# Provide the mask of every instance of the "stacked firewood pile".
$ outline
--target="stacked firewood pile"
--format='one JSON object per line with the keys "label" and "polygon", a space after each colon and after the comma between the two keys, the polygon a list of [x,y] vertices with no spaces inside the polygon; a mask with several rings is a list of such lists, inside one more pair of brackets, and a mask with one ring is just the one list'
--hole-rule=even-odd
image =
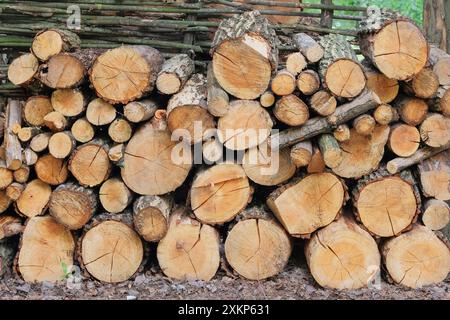
{"label": "stacked firewood pile", "polygon": [[[337,35],[314,37],[301,32],[291,37],[298,50],[280,60],[277,35],[268,20],[256,10],[222,20],[215,34],[211,47],[212,60],[205,73],[196,72],[194,61],[184,53],[165,59],[154,47],[126,45],[111,49],[80,49],[80,39],[71,32],[48,28],[35,35],[30,51],[11,61],[7,76],[12,83],[40,93],[22,101],[9,98],[4,115],[4,141],[1,149],[0,190],[0,261],[3,268],[13,261],[16,272],[27,281],[60,281],[73,265],[78,265],[90,276],[104,282],[121,282],[142,271],[154,247],[162,272],[170,278],[211,280],[220,266],[250,280],[261,280],[281,273],[291,256],[293,239],[304,239],[306,260],[313,277],[321,286],[349,290],[369,285],[384,266],[386,276],[395,283],[414,288],[443,281],[450,270],[449,242],[439,233],[450,221],[450,151],[450,55],[428,44],[419,28],[406,18],[385,10],[370,14],[359,29],[360,48],[365,58],[362,63],[345,37]],[[21,234],[17,251],[11,243],[15,234]]]}

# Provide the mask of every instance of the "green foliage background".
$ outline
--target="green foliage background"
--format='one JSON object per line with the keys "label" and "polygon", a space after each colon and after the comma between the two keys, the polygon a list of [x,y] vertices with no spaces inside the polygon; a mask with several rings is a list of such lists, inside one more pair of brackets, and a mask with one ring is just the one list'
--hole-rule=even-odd
{"label": "green foliage background", "polygon": [[[363,6],[368,6],[373,5],[377,6],[381,8],[390,8],[398,11],[404,15],[409,17],[416,21],[417,24],[422,25],[423,13],[423,0],[334,0],[332,4],[340,5]],[[339,28],[353,28],[355,25],[355,23],[350,21],[335,21],[335,26]],[[320,0],[303,0],[304,3],[320,3]],[[345,14],[354,15],[354,12],[342,11],[338,11],[338,13]]]}

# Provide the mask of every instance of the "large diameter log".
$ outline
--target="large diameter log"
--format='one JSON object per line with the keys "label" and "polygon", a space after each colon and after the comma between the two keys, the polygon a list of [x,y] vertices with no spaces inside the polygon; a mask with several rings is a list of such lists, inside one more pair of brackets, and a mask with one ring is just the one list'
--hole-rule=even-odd
{"label": "large diameter log", "polygon": [[430,199],[425,202],[423,209],[422,220],[424,225],[432,230],[440,230],[444,228],[449,224],[450,220],[450,209],[449,205],[445,202],[441,200],[434,199]]}
{"label": "large diameter log", "polygon": [[240,165],[224,163],[216,165],[206,170],[199,172],[193,182],[190,195],[191,206],[192,210],[197,218],[204,223],[213,224],[222,224],[231,220],[240,212],[244,209],[251,200],[252,192],[249,182],[244,170]]}
{"label": "large diameter log", "polygon": [[133,203],[133,221],[135,229],[141,236],[145,240],[151,242],[158,242],[166,235],[169,225],[169,219],[173,206],[173,200],[171,196],[166,195],[164,196],[141,196]]}
{"label": "large diameter log", "polygon": [[389,78],[400,80],[406,80],[410,79],[424,68],[428,60],[428,44],[422,32],[412,21],[394,14],[382,10],[369,15],[367,20],[363,21],[359,33],[359,42],[362,54],[368,59],[384,74]]}
{"label": "large diameter log", "polygon": [[222,88],[234,96],[240,99],[256,99],[266,90],[269,84],[272,71],[277,69],[278,61],[277,37],[267,19],[260,15],[258,11],[250,11],[222,21],[219,26],[214,38],[211,51],[213,68],[216,79]]}
{"label": "large diameter log", "polygon": [[310,119],[303,126],[296,128],[292,128],[271,136],[270,145],[273,148],[280,148],[294,144],[311,138],[323,133],[330,132],[334,127],[344,123],[376,107],[380,104],[379,98],[372,91],[366,90],[359,96],[353,100],[337,108],[333,114],[326,118],[319,117]]}
{"label": "large diameter log", "polygon": [[101,141],[94,140],[78,147],[71,155],[69,161],[69,170],[81,185],[89,187],[97,186],[107,179],[110,173],[111,167],[108,155],[108,146]]}
{"label": "large diameter log", "polygon": [[205,135],[209,129],[215,128],[215,123],[213,118],[209,113],[207,109],[206,94],[206,77],[198,73],[192,76],[186,83],[180,92],[172,96],[167,105],[167,121],[169,129],[172,133],[178,135],[191,144],[197,143],[203,140]]}
{"label": "large diameter log", "polygon": [[17,269],[19,273],[26,282],[40,282],[47,281],[54,282],[61,281],[66,275],[65,273],[73,267],[73,256],[75,248],[75,242],[71,233],[68,229],[56,222],[53,217],[47,215],[40,217],[34,217],[28,220],[21,238],[17,262]]}
{"label": "large diameter log", "polygon": [[26,187],[20,196],[15,203],[16,209],[18,213],[29,218],[39,215],[43,214],[47,207],[50,198],[51,192],[51,188],[49,185],[38,179],[35,179],[28,183]]}
{"label": "large diameter log", "polygon": [[309,118],[309,113],[308,106],[299,98],[295,94],[290,94],[282,97],[277,101],[273,110],[273,113],[276,118],[282,122],[291,126],[299,126],[304,124]]}
{"label": "large diameter log", "polygon": [[99,190],[99,199],[104,209],[110,213],[119,213],[124,211],[127,206],[131,203],[132,199],[132,194],[128,188],[121,179],[116,178],[112,178],[105,181],[102,185]]}
{"label": "large diameter log", "polygon": [[180,91],[183,86],[193,73],[195,69],[194,61],[186,54],[177,54],[163,63],[161,70],[158,74],[156,81],[156,87],[158,91],[164,94],[174,94]]}
{"label": "large diameter log", "polygon": [[378,275],[380,271],[380,265],[381,259],[377,244],[370,234],[361,228],[351,217],[344,216],[315,233],[307,243],[305,250],[305,254],[308,265],[312,275],[320,286],[335,289],[356,289],[367,287]]}
{"label": "large diameter log", "polygon": [[17,126],[20,128],[22,120],[22,101],[9,99],[7,105],[6,110],[5,123],[4,144],[6,155],[6,165],[8,169],[15,170],[19,168],[22,164],[22,148],[20,142],[18,138],[13,132],[14,127]]}
{"label": "large diameter log", "polygon": [[31,96],[26,102],[23,108],[23,120],[31,126],[35,126],[39,127],[44,125],[44,117],[49,113],[53,111],[53,107],[52,106],[51,101],[48,97],[44,96]]}
{"label": "large diameter log", "polygon": [[422,141],[427,145],[434,148],[438,148],[444,146],[450,142],[450,118],[436,113],[429,113],[426,117],[420,126],[420,133]]}
{"label": "large diameter log", "polygon": [[422,192],[425,197],[433,197],[437,199],[446,201],[450,199],[450,150],[446,150],[420,162],[417,168],[420,180]]}
{"label": "large diameter log", "polygon": [[9,81],[15,85],[20,86],[26,86],[32,82],[34,78],[38,71],[39,65],[38,59],[31,53],[27,53],[20,56],[13,60],[9,66],[8,71],[8,77]]}
{"label": "large diameter log", "polygon": [[402,172],[399,176],[390,176],[387,171],[381,169],[359,180],[357,185],[353,192],[354,197],[353,199],[356,210],[355,214],[368,231],[377,236],[382,237],[387,237],[396,236],[407,230],[416,219],[420,205],[420,197],[416,188],[411,174],[407,171]]}
{"label": "large diameter log", "polygon": [[318,173],[309,175],[297,182],[294,182],[281,187],[273,192],[267,199],[267,205],[290,234],[295,237],[308,238],[312,232],[322,227],[327,225],[337,218],[346,200],[346,190],[343,182],[333,174],[329,173]]}
{"label": "large diameter log", "polygon": [[153,128],[151,123],[147,123],[136,131],[126,147],[121,172],[122,179],[131,190],[142,195],[161,195],[173,191],[181,185],[185,180],[192,166],[193,161],[190,146],[183,142],[173,141],[169,130],[158,130]]}
{"label": "large diameter log", "polygon": [[203,280],[207,281],[212,279],[218,270],[220,262],[219,245],[220,241],[218,231],[209,225],[203,224],[189,216],[185,209],[181,208],[173,213],[170,218],[169,227],[166,235],[159,243],[157,249],[157,256],[158,262],[164,274],[171,278],[182,280]]}
{"label": "large diameter log", "polygon": [[382,248],[383,261],[390,277],[394,283],[403,285],[412,288],[419,288],[423,286],[439,283],[445,279],[450,271],[450,251],[447,245],[441,240],[429,228],[419,225],[415,225],[411,231],[386,241]]}
{"label": "large diameter log", "polygon": [[313,38],[308,35],[304,33],[293,34],[292,39],[300,52],[310,63],[315,63],[322,59],[324,55],[324,50],[319,43],[316,42]]}
{"label": "large diameter log", "polygon": [[93,100],[88,104],[86,112],[86,117],[88,121],[92,124],[96,126],[100,126],[104,125],[109,124],[116,118],[116,111],[115,107],[111,104],[102,99],[98,98]]}
{"label": "large diameter log", "polygon": [[[262,208],[257,207],[253,207],[246,210],[242,215],[244,218],[237,222],[228,233],[225,243],[225,255],[228,262],[237,273],[247,279],[252,280],[262,280],[274,276],[283,271],[289,259],[292,249],[291,241],[285,230]],[[264,211],[256,213],[253,211]]]}
{"label": "large diameter log", "polygon": [[67,180],[68,174],[67,162],[62,159],[56,158],[50,154],[45,154],[47,155],[40,156],[35,165],[35,171],[38,178],[44,182],[53,185],[59,185],[63,183]]}
{"label": "large diameter log", "polygon": [[257,146],[267,139],[273,126],[273,122],[269,114],[257,101],[245,100],[236,100],[230,103],[230,108],[227,114],[219,119],[217,129],[218,127],[218,139],[223,143],[226,148],[234,150],[243,150]]}
{"label": "large diameter log", "polygon": [[65,184],[61,184],[52,192],[48,206],[50,215],[54,217],[59,223],[71,230],[76,230],[81,228],[90,220],[97,208],[97,198],[93,190],[85,188],[73,183],[69,183]]}
{"label": "large diameter log", "polygon": [[144,254],[143,245],[141,240],[136,232],[126,224],[120,221],[106,220],[95,225],[86,232],[81,239],[80,258],[82,265],[91,276],[103,282],[110,283],[115,283],[127,280],[137,272],[142,262]]}
{"label": "large diameter log", "polygon": [[161,54],[155,49],[151,47],[139,45],[140,46],[123,46],[109,50],[97,57],[89,73],[90,81],[94,88],[98,96],[113,104],[121,103],[124,104],[142,97],[144,94],[152,91],[158,74],[160,71],[164,60]]}
{"label": "large diameter log", "polygon": [[46,29],[38,32],[35,36],[31,45],[31,49],[35,56],[42,61],[47,61],[51,57],[62,52],[71,51],[80,47],[81,40],[76,34],[72,32],[67,30],[55,29]]}

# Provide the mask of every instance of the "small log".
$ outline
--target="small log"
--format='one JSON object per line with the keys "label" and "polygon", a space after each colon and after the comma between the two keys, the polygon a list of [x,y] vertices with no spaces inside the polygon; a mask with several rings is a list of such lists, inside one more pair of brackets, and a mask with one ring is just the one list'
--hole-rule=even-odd
{"label": "small log", "polygon": [[9,81],[15,85],[20,86],[27,86],[31,84],[38,71],[39,65],[38,59],[34,55],[30,53],[25,54],[21,55],[12,61],[9,66],[8,71],[8,77]]}
{"label": "small log", "polygon": [[86,119],[88,118],[80,118],[75,121],[71,127],[71,134],[76,141],[83,143],[89,142],[90,141],[94,138],[95,134],[94,128],[91,123]]}
{"label": "small log", "polygon": [[66,117],[72,117],[80,115],[85,109],[87,104],[85,98],[80,90],[76,89],[58,89],[53,92],[51,96],[51,103],[54,110],[57,111]]}
{"label": "small log", "polygon": [[7,188],[13,181],[13,172],[9,169],[7,168],[6,163],[4,160],[0,160],[0,190],[3,190]]}
{"label": "small log", "polygon": [[116,117],[116,110],[113,105],[99,98],[93,100],[88,104],[86,112],[86,117],[88,121],[92,124],[96,126],[100,126],[110,124]]}
{"label": "small log", "polygon": [[397,124],[393,126],[392,125],[391,129],[388,142],[388,146],[392,152],[401,157],[408,157],[414,154],[418,149],[420,145],[420,135],[419,130],[415,127],[404,124]]}
{"label": "small log", "polygon": [[110,213],[119,213],[124,211],[127,206],[131,203],[133,197],[131,192],[122,180],[118,178],[110,178],[104,182],[101,186],[99,190],[99,196],[100,202],[105,210]]}
{"label": "small log", "polygon": [[193,181],[190,194],[191,209],[197,218],[204,223],[213,224],[222,224],[232,220],[238,214],[244,209],[251,199],[252,194],[252,190],[244,170],[240,165],[223,163],[216,165],[198,173]]}
{"label": "small log", "polygon": [[6,163],[7,169],[15,170],[19,168],[22,164],[22,148],[20,142],[18,138],[12,131],[14,127],[18,125],[20,127],[22,120],[22,105],[21,101],[9,99],[7,105],[5,116],[5,130],[3,143],[5,148]]}
{"label": "small log", "polygon": [[345,142],[351,139],[351,132],[349,127],[347,125],[343,124],[341,125],[340,125],[333,131],[333,135],[335,139],[339,142]]}
{"label": "small log", "polygon": [[421,185],[422,192],[425,197],[433,197],[439,200],[447,201],[450,200],[450,151],[446,150],[435,155],[425,160],[423,158],[417,167]]}
{"label": "small log", "polygon": [[39,127],[44,125],[44,117],[49,113],[53,111],[53,107],[52,106],[51,101],[48,97],[44,96],[31,96],[26,102],[23,108],[23,118],[26,123],[31,126],[35,126]]}
{"label": "small log", "polygon": [[55,133],[50,137],[48,146],[49,152],[52,156],[56,158],[63,159],[69,156],[72,152],[76,146],[76,140],[72,135],[70,131],[59,132]]}
{"label": "small log", "polygon": [[46,127],[50,129],[53,132],[57,132],[64,131],[68,125],[68,122],[66,118],[60,113],[56,111],[52,111],[45,116],[43,120]]}
{"label": "small log", "polygon": [[410,83],[406,83],[407,90],[410,90],[416,97],[426,99],[432,98],[436,95],[439,88],[439,79],[432,69],[426,68],[420,71],[417,75],[415,75]]}
{"label": "small log", "polygon": [[333,114],[336,109],[337,105],[337,101],[335,97],[328,92],[329,91],[321,90],[323,91],[319,91],[312,96],[310,100],[310,107],[318,114],[322,116],[328,116],[332,114]]}
{"label": "small log", "polygon": [[268,206],[288,232],[293,237],[309,238],[310,234],[320,228],[327,225],[337,218],[346,200],[346,189],[342,181],[334,175],[330,173],[318,173],[311,174],[296,182],[293,182],[279,188],[270,194],[267,200]]}
{"label": "small log", "polygon": [[75,242],[71,233],[68,229],[56,222],[53,217],[47,215],[40,217],[34,217],[29,220],[26,225],[21,238],[17,260],[17,270],[21,277],[27,282],[45,282],[43,281],[54,282],[61,281],[66,275],[67,270],[71,270],[74,262],[73,258],[75,247]]}
{"label": "small log", "polygon": [[387,125],[392,122],[398,121],[399,117],[397,111],[391,106],[387,104],[381,104],[380,106],[375,109],[373,116],[377,123],[381,125]]}
{"label": "small log", "polygon": [[365,75],[367,79],[367,88],[375,93],[379,97],[382,104],[386,104],[390,103],[395,100],[398,95],[400,86],[399,85],[398,80],[389,78],[377,70],[366,64],[364,64],[364,69]]}
{"label": "small log", "polygon": [[108,156],[111,162],[112,162],[118,166],[120,167],[124,164],[122,163],[125,152],[125,145],[123,144],[119,144],[110,148],[108,152]]}
{"label": "small log", "polygon": [[150,99],[145,99],[143,100],[130,102],[124,106],[124,115],[127,120],[133,123],[137,123],[149,120],[153,116],[155,112],[158,108],[158,104],[154,100]]}
{"label": "small log", "polygon": [[84,65],[83,62],[74,55],[67,53],[61,53],[51,57],[46,63],[40,65],[38,73],[38,77],[41,82],[48,87],[55,89],[75,88],[82,83],[85,77],[87,70]]}
{"label": "small log", "polygon": [[182,208],[173,212],[170,218],[168,230],[165,237],[159,243],[157,249],[157,256],[158,262],[164,274],[171,278],[181,280],[203,280],[207,281],[212,279],[218,270],[220,263],[219,245],[220,243],[219,234],[216,229],[209,225],[203,224],[189,216],[186,209]]}
{"label": "small log", "polygon": [[420,99],[412,98],[408,97],[400,98],[396,104],[400,118],[406,123],[412,126],[416,126],[422,123],[425,119],[427,115],[428,111],[428,105],[424,100]]}
{"label": "small log", "polygon": [[[359,289],[368,286],[380,271],[380,267],[381,259],[377,244],[368,232],[361,228],[351,217],[344,216],[315,233],[305,246],[305,254],[309,269],[312,275],[319,285],[323,287],[342,290],[347,289]],[[357,265],[354,261],[358,261]]]}
{"label": "small log", "polygon": [[81,41],[79,37],[74,33],[70,31],[66,30],[56,29],[46,29],[38,32],[35,36],[32,43],[31,48],[32,51],[35,56],[42,61],[47,61],[51,57],[58,54],[63,52],[72,51],[79,48]]}
{"label": "small log", "polygon": [[424,225],[432,230],[440,230],[445,228],[449,224],[450,220],[450,209],[449,205],[445,202],[441,200],[434,199],[430,199],[425,202],[423,209],[422,220]]}
{"label": "small log", "polygon": [[30,167],[25,165],[22,165],[21,168],[18,169],[13,172],[13,176],[15,181],[19,183],[25,183],[27,182],[30,175]]}
{"label": "small log", "polygon": [[440,85],[443,86],[450,86],[450,55],[446,52],[434,46],[431,46],[429,56],[429,62],[433,69],[433,70],[438,77]]}
{"label": "small log", "polygon": [[[125,104],[131,101],[141,98],[144,94],[152,91],[156,81],[157,76],[161,69],[164,59],[158,50],[148,46],[139,45],[131,46],[127,45],[111,49],[98,56],[95,60],[89,73],[91,83],[99,97],[110,103],[115,104],[120,103]],[[121,66],[120,69],[109,67],[111,66]]]}
{"label": "small log", "polygon": [[66,183],[58,186],[51,194],[48,207],[49,207],[49,214],[59,223],[71,230],[77,230],[81,228],[91,219],[97,208],[97,198],[95,193],[92,189],[88,189],[72,183]]}
{"label": "small log", "polygon": [[40,133],[40,129],[36,127],[22,127],[17,134],[18,137],[21,142],[26,142],[30,141],[33,137]]}
{"label": "small log", "polygon": [[286,69],[295,76],[297,75],[307,67],[307,62],[305,58],[301,52],[296,52],[289,54],[286,59]]}
{"label": "small log", "polygon": [[62,159],[56,158],[50,154],[40,156],[35,165],[35,169],[37,177],[44,182],[55,186],[59,185],[65,182],[68,177],[68,173],[67,162]]}
{"label": "small log", "polygon": [[434,113],[429,113],[426,117],[420,126],[420,135],[422,140],[427,145],[434,148],[438,148],[444,146],[450,142],[450,118],[444,116],[440,114]]}
{"label": "small log", "polygon": [[324,55],[324,50],[320,44],[316,42],[313,38],[308,35],[304,33],[293,34],[292,39],[300,52],[310,63],[315,63],[322,59]]}
{"label": "small log", "polygon": [[24,190],[25,189],[25,185],[17,182],[12,182],[5,190],[6,196],[13,201],[17,201]]}
{"label": "small log", "polygon": [[109,126],[108,129],[108,134],[112,141],[113,141],[117,143],[122,143],[126,142],[131,138],[132,134],[132,128],[129,122],[126,120],[122,118],[117,118],[119,119],[115,119]]}
{"label": "small log", "polygon": [[180,91],[183,86],[190,77],[194,72],[195,68],[194,61],[186,54],[178,54],[167,60],[162,64],[161,70],[158,74],[156,81],[156,89],[163,94],[174,94]]}
{"label": "small log", "polygon": [[447,245],[435,235],[433,231],[421,225],[415,225],[411,231],[394,238],[387,240],[383,245],[381,249],[384,264],[389,275],[393,282],[408,287],[416,289],[425,286],[442,282],[447,276],[450,270],[450,252]]}
{"label": "small log", "polygon": [[318,138],[318,143],[325,165],[330,168],[334,168],[338,167],[341,163],[343,159],[342,151],[337,141],[332,134],[323,134]]}
{"label": "small log", "polygon": [[271,82],[271,91],[275,94],[279,96],[284,96],[289,95],[293,93],[296,87],[296,80],[294,75],[284,68],[283,70],[279,71],[273,78]]}
{"label": "small log", "polygon": [[326,167],[323,156],[319,148],[314,146],[313,150],[313,154],[311,158],[311,160],[307,167],[307,173],[310,174],[317,173],[321,173],[325,172]]}
{"label": "small log", "polygon": [[273,111],[274,116],[279,120],[284,123],[290,126],[299,126],[305,124],[309,118],[309,114],[308,107],[303,101],[294,94],[290,94],[282,97],[278,100]]}
{"label": "small log", "polygon": [[43,132],[33,137],[29,145],[31,149],[35,152],[41,152],[47,149],[50,138],[53,134],[49,132]]}
{"label": "small log", "polygon": [[298,168],[308,166],[312,159],[313,150],[312,145],[310,141],[306,141],[304,142],[300,142],[291,147],[290,156],[291,160],[296,167]]}
{"label": "small log", "polygon": [[44,213],[47,207],[50,198],[51,192],[51,187],[46,183],[38,179],[35,179],[28,183],[23,191],[20,196],[15,203],[16,211],[20,214],[26,217],[31,218],[40,215]]}
{"label": "small log", "polygon": [[307,71],[302,71],[298,76],[296,82],[297,87],[302,94],[306,95],[312,95],[317,92],[320,88],[321,85],[319,75],[313,70],[305,70]]}
{"label": "small log", "polygon": [[374,130],[376,125],[376,121],[375,120],[372,116],[365,114],[354,119],[353,123],[353,127],[357,133],[364,136],[368,136],[372,134]]}
{"label": "small log", "polygon": [[38,159],[38,155],[32,150],[29,148],[25,148],[22,153],[23,163],[23,164],[27,166],[31,166],[35,164],[36,163]]}
{"label": "small log", "polygon": [[263,93],[260,98],[260,103],[262,107],[267,108],[272,107],[276,100],[274,95],[271,91],[267,91]]}
{"label": "small log", "polygon": [[223,157],[223,146],[217,138],[213,138],[203,143],[202,148],[202,152],[203,158],[207,164],[213,164],[220,161]]}
{"label": "small log", "polygon": [[108,155],[108,151],[109,147],[99,140],[92,140],[92,141],[77,147],[71,155],[69,161],[68,169],[81,185],[89,187],[97,186],[107,179],[110,173],[111,167]]}
{"label": "small log", "polygon": [[214,116],[219,117],[224,116],[228,112],[229,106],[229,98],[228,93],[221,88],[217,81],[215,77],[213,68],[212,63],[209,62],[207,70],[207,79],[206,83],[207,87],[207,108],[210,114]]}
{"label": "small log", "polygon": [[225,243],[225,255],[228,262],[237,273],[246,279],[259,281],[276,275],[283,271],[287,263],[292,251],[292,246],[290,238],[286,232],[267,211],[260,207],[252,207],[242,213],[242,218],[232,227],[227,236]]}
{"label": "small log", "polygon": [[173,200],[171,196],[165,195],[167,196],[142,196],[137,199],[136,200],[133,205],[133,222],[136,230],[145,241],[154,242],[159,242],[167,233],[169,226],[169,219],[173,206]]}

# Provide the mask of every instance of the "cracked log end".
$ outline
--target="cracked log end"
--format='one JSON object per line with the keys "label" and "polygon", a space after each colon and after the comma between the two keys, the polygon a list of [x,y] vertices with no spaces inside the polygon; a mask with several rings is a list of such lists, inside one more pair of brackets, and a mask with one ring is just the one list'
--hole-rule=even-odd
{"label": "cracked log end", "polygon": [[20,56],[12,61],[8,69],[8,77],[9,81],[15,85],[24,85],[24,86],[28,84],[32,81],[38,70],[39,64],[38,60],[36,58],[33,54],[29,53]]}
{"label": "cracked log end", "polygon": [[290,234],[296,237],[308,237],[311,233],[320,228],[327,225],[337,218],[346,199],[346,194],[345,187],[339,178],[330,173],[315,173],[307,176],[300,181],[283,186],[273,192],[267,200],[267,204],[272,211]]}
{"label": "cracked log end", "polygon": [[282,97],[277,101],[273,110],[273,113],[276,118],[282,122],[291,126],[299,126],[305,124],[309,117],[309,113],[308,106],[299,98],[295,94],[290,94]]}
{"label": "cracked log end", "polygon": [[388,78],[383,74],[376,71],[371,71],[366,71],[367,85],[368,89],[372,91],[379,97],[382,104],[387,104],[393,101],[398,95],[400,86],[397,80]]}
{"label": "cracked log end", "polygon": [[64,277],[66,273],[73,265],[73,256],[75,247],[75,243],[72,235],[68,229],[56,222],[53,217],[47,215],[40,217],[33,217],[26,224],[21,240],[17,263],[17,270],[26,282],[61,281]]}
{"label": "cracked log end", "polygon": [[447,245],[443,242],[428,228],[420,225],[415,225],[412,230],[397,237],[389,240],[383,245],[382,250],[383,261],[390,276],[395,283],[413,288],[417,288],[441,282],[445,279],[450,271],[450,251]]}
{"label": "cracked log end", "polygon": [[370,33],[364,34],[360,37],[360,44],[361,50],[364,56],[373,62],[373,63],[383,74],[392,79],[402,80],[406,80],[410,79],[424,68],[428,59],[428,45],[426,40],[420,29],[410,21],[398,20],[386,24],[375,34]]}
{"label": "cracked log end", "polygon": [[357,96],[362,92],[366,85],[366,79],[362,68],[360,64],[350,59],[343,58],[335,61],[330,64],[327,69],[324,76],[324,81],[328,89],[336,96],[346,98],[353,98]]}
{"label": "cracked log end", "polygon": [[77,86],[82,83],[87,71],[82,61],[76,57],[66,53],[61,53],[50,58],[47,63],[40,66],[38,75],[41,82],[50,88],[57,89],[72,88]]}
{"label": "cracked log end", "polygon": [[44,182],[55,186],[63,183],[67,180],[68,174],[67,162],[62,159],[58,159],[54,157],[50,154],[46,154],[39,157],[35,165],[35,171],[38,178]]}
{"label": "cracked log end", "polygon": [[291,241],[285,230],[273,219],[247,219],[238,222],[231,230],[228,235],[225,242],[225,253],[227,261],[236,272],[245,278],[251,280],[262,280],[276,275],[282,271],[286,265],[290,256],[292,249]]}
{"label": "cracked log end", "polygon": [[248,179],[243,169],[240,165],[223,163],[212,167],[199,173],[194,180],[191,190],[191,207],[195,215],[200,221],[210,224],[222,224],[231,220],[246,207],[251,198],[251,190]]}
{"label": "cracked log end", "polygon": [[310,271],[315,280],[323,287],[338,289],[356,289],[367,287],[371,282],[380,273],[380,254],[376,243],[369,233],[358,226],[354,219],[344,216],[314,234],[305,247],[305,254]]}
{"label": "cracked log end", "polygon": [[44,117],[49,113],[53,111],[53,107],[49,98],[45,96],[31,96],[26,102],[23,108],[23,117],[26,123],[27,123],[31,126],[44,126]]}
{"label": "cracked log end", "polygon": [[134,275],[140,266],[143,259],[144,252],[142,242],[136,232],[124,223],[110,220],[102,222],[92,228],[84,234],[81,244],[81,257],[84,267],[89,273],[93,277],[103,282],[112,283],[121,282],[127,280]]}
{"label": "cracked log end", "polygon": [[398,124],[391,127],[391,130],[388,143],[389,148],[393,152],[398,156],[403,157],[408,157],[414,154],[418,149],[420,145],[420,135],[419,130],[415,127],[405,124]]}
{"label": "cracked log end", "polygon": [[171,278],[182,280],[203,280],[207,281],[212,279],[218,270],[220,262],[219,243],[220,245],[219,235],[216,229],[206,224],[202,224],[198,221],[190,217],[183,207],[172,214],[166,236],[159,242],[157,249],[157,258],[160,266],[164,274]]}
{"label": "cracked log end", "polygon": [[444,116],[440,114],[434,113],[429,113],[426,117],[420,126],[420,135],[425,144],[431,147],[436,148],[444,146],[449,143],[450,139],[450,118]]}
{"label": "cracked log end", "polygon": [[87,107],[86,113],[86,117],[89,122],[95,126],[99,126],[109,124],[116,118],[116,110],[114,106],[100,98],[96,98],[89,103]]}
{"label": "cracked log end", "polygon": [[123,46],[109,50],[97,57],[90,71],[90,80],[98,96],[113,104],[121,103],[124,104],[139,98],[146,93],[152,91],[158,74],[160,71],[164,60],[161,54],[156,49],[146,46]]}
{"label": "cracked log end", "polygon": [[51,193],[51,188],[49,185],[38,179],[35,179],[27,184],[24,190],[18,199],[15,204],[17,211],[24,216],[31,218],[35,216],[43,214],[47,206]]}

